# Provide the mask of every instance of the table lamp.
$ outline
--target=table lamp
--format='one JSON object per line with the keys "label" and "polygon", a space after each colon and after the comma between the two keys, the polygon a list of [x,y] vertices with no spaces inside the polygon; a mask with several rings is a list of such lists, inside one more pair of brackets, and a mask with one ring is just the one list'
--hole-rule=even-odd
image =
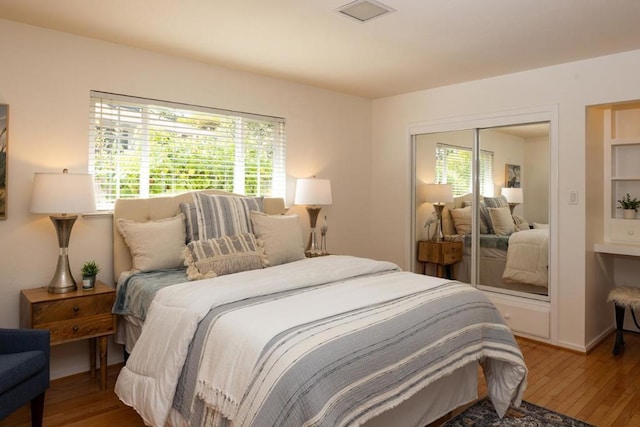
{"label": "table lamp", "polygon": [[77,286],[69,268],[68,253],[68,246],[72,227],[77,217],[77,213],[95,212],[95,197],[92,174],[73,174],[64,169],[63,173],[35,173],[30,212],[38,214],[50,214],[50,218],[56,230],[59,244],[59,253],[56,270],[48,287],[48,293],[64,293],[76,290]]}
{"label": "table lamp", "polygon": [[502,188],[501,193],[507,200],[509,206],[511,211],[511,215],[513,215],[514,210],[517,205],[523,203],[523,192],[522,188],[516,188],[510,187],[512,188]]}
{"label": "table lamp", "polygon": [[322,205],[332,205],[331,181],[327,179],[318,179],[314,178],[310,178],[298,179],[296,183],[296,189],[295,193],[294,204],[299,205],[305,205],[309,216],[311,230],[309,240],[305,252],[311,255],[315,255],[322,254],[322,250],[318,245],[315,232],[317,220]]}
{"label": "table lamp", "polygon": [[453,202],[452,188],[450,184],[426,184],[424,188],[424,194],[425,196],[424,201],[432,204],[437,215],[439,224],[438,230],[437,241],[441,241],[444,235],[442,225],[442,212],[446,203]]}

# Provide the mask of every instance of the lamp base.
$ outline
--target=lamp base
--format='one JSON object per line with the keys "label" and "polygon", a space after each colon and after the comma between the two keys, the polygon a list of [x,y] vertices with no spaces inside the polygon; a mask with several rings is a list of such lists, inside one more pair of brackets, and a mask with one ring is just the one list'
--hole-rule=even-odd
{"label": "lamp base", "polygon": [[317,220],[319,213],[321,209],[320,207],[307,206],[306,209],[308,213],[310,221],[310,225],[311,229],[308,243],[305,249],[305,253],[313,255],[316,255],[322,252],[320,247],[318,244],[316,236],[316,228]]}
{"label": "lamp base", "polygon": [[65,293],[77,290],[77,285],[70,271],[68,256],[68,244],[72,227],[78,215],[49,216],[56,229],[59,245],[59,255],[55,272],[49,284],[48,289],[48,293]]}
{"label": "lamp base", "polygon": [[435,241],[439,242],[444,240],[444,236],[442,224],[442,214],[444,207],[444,203],[434,203],[433,206],[436,213],[437,214],[438,222]]}
{"label": "lamp base", "polygon": [[47,289],[49,293],[65,293],[77,290],[77,284],[73,278],[69,267],[68,256],[65,252],[64,256],[61,252],[58,259],[56,270]]}

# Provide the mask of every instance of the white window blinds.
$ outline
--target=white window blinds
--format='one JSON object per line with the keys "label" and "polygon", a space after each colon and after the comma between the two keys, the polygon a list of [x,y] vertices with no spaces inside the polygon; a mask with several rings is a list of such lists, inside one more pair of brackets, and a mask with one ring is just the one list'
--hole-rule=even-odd
{"label": "white window blinds", "polygon": [[99,210],[110,210],[116,198],[146,198],[154,195],[169,194],[202,189],[217,189],[241,194],[284,197],[286,176],[285,119],[279,118],[92,91],[90,96],[89,141],[89,172],[94,175],[96,186],[96,202]]}
{"label": "white window blinds", "polygon": [[[436,182],[451,184],[453,195],[457,197],[472,192],[472,150],[469,148],[461,147],[438,143],[436,146]],[[494,192],[493,179],[493,152],[482,150],[480,152],[480,169],[479,173],[481,194],[484,196],[493,196]]]}

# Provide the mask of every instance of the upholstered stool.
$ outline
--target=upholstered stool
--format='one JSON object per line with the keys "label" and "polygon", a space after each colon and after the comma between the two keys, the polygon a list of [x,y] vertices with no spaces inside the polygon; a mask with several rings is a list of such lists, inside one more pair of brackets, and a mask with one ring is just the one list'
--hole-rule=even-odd
{"label": "upholstered stool", "polygon": [[634,323],[640,329],[635,313],[635,310],[640,310],[640,288],[622,287],[618,287],[613,289],[609,292],[608,299],[609,302],[614,302],[616,323],[616,337],[613,352],[614,356],[618,354],[624,349],[623,330],[625,311],[626,308],[630,308]]}

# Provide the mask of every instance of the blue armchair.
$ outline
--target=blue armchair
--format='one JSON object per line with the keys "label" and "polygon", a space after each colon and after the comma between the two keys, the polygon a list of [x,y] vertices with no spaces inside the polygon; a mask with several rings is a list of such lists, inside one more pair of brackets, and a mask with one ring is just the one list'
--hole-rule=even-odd
{"label": "blue armchair", "polygon": [[0,329],[0,419],[3,419],[13,412],[31,401],[31,418],[32,426],[41,426],[43,417],[45,391],[49,386],[50,342],[50,332],[46,330],[24,329]]}

